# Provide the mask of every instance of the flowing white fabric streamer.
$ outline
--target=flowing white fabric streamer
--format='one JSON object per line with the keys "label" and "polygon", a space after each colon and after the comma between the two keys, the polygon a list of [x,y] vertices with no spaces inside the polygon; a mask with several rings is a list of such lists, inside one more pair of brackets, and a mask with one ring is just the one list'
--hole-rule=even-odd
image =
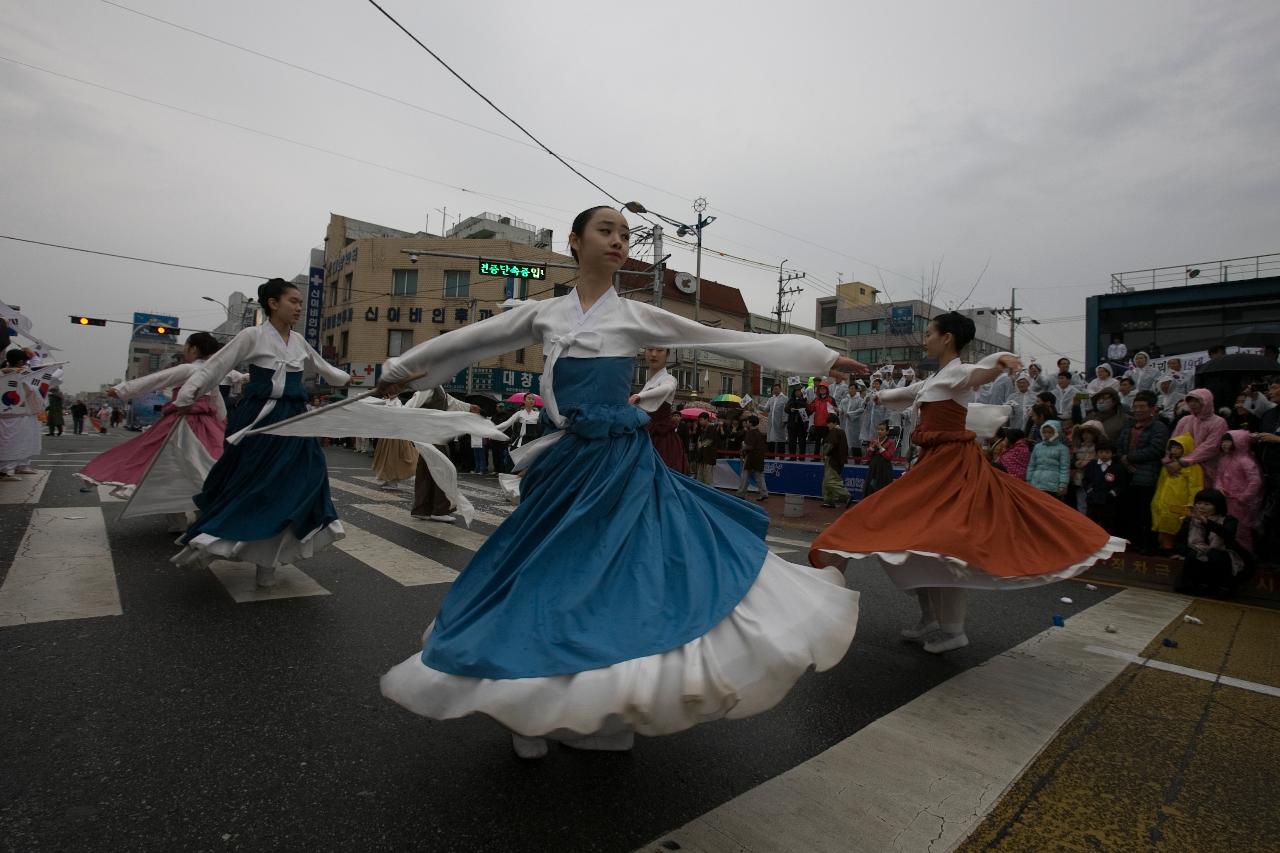
{"label": "flowing white fabric streamer", "polygon": [[126,487],[128,500],[119,518],[194,511],[196,507],[191,497],[200,489],[215,461],[187,423],[185,417],[175,424],[139,483],[133,488]]}
{"label": "flowing white fabric streamer", "polygon": [[348,437],[401,439],[428,445],[443,444],[462,434],[505,441],[509,438],[492,423],[481,415],[464,412],[366,405],[355,406],[334,404],[271,425],[250,430],[245,436],[268,434],[273,435],[340,438]]}
{"label": "flowing white fabric streamer", "polygon": [[464,523],[469,527],[473,519],[474,507],[464,495],[459,492],[457,485],[457,473],[452,461],[433,445],[414,442],[415,447],[436,485],[457,509],[458,514],[462,516]]}
{"label": "flowing white fabric streamer", "polygon": [[994,436],[999,428],[1004,425],[1011,415],[1012,409],[1009,405],[1003,404],[999,405],[972,403],[967,406],[966,428],[976,434],[979,438],[988,439]]}

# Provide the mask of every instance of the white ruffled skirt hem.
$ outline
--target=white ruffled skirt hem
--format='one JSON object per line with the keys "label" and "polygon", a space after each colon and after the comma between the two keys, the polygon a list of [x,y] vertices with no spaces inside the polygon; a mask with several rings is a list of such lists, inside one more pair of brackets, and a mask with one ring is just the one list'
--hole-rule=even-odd
{"label": "white ruffled skirt hem", "polygon": [[899,589],[908,590],[924,587],[958,587],[974,589],[1016,589],[1042,585],[1070,578],[1082,573],[1097,563],[1125,550],[1128,544],[1127,540],[1111,536],[1101,548],[1081,560],[1056,571],[1034,575],[1000,576],[958,558],[938,553],[920,551],[859,553],[822,549],[819,553],[847,558],[849,567],[857,566],[864,561],[874,561],[880,565]]}
{"label": "white ruffled skirt hem", "polygon": [[300,541],[289,528],[271,539],[246,541],[226,540],[207,534],[199,534],[186,542],[183,550],[171,559],[174,564],[184,567],[206,567],[213,561],[219,559],[238,562],[249,562],[259,566],[276,567],[310,557],[346,535],[340,521],[335,520],[327,525],[312,531]]}
{"label": "white ruffled skirt hem", "polygon": [[853,640],[858,616],[859,593],[844,588],[842,575],[834,569],[819,570],[791,564],[769,552],[754,584],[732,612],[707,634],[670,651],[575,674],[514,679],[487,679],[453,675],[426,667],[419,652],[391,669],[381,680],[382,694],[415,713],[442,721],[482,712],[520,735],[564,737],[630,729],[645,735],[670,734],[719,717],[740,718],[766,711],[780,701],[807,669],[827,670],[841,661]]}

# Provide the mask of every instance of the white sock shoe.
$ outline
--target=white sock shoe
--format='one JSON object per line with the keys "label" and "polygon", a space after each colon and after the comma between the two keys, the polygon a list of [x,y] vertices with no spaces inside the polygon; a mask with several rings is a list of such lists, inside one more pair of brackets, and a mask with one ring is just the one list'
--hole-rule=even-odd
{"label": "white sock shoe", "polygon": [[256,565],[255,578],[256,586],[260,588],[269,588],[276,585],[275,571],[275,567],[264,566]]}
{"label": "white sock shoe", "polygon": [[939,623],[935,620],[926,623],[922,621],[917,623],[914,627],[903,629],[900,633],[902,639],[913,642],[920,641],[928,634],[940,629]]}
{"label": "white sock shoe", "polygon": [[634,731],[627,730],[609,735],[589,735],[577,738],[568,738],[561,741],[564,745],[574,749],[596,751],[630,751],[634,744]]}
{"label": "white sock shoe", "polygon": [[940,654],[949,651],[962,648],[968,645],[968,641],[966,635],[962,632],[954,634],[949,634],[945,633],[938,638],[930,642],[925,643],[923,647],[925,651],[936,654]]}
{"label": "white sock shoe", "polygon": [[545,738],[523,736],[512,732],[512,746],[517,756],[523,759],[536,759],[544,757],[548,751],[548,745]]}

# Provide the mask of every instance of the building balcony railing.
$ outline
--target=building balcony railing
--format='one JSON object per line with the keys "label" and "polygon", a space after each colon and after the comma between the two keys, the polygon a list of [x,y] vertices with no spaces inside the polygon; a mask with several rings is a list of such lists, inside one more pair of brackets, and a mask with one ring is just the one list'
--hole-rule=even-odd
{"label": "building balcony railing", "polygon": [[1280,275],[1280,252],[1249,257],[1227,259],[1111,274],[1111,291],[1116,294],[1139,289],[1170,287],[1246,280]]}

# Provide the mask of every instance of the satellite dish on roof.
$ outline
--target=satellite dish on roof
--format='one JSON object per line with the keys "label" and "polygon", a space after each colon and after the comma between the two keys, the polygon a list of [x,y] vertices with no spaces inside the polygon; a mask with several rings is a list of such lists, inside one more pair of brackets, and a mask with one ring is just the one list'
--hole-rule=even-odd
{"label": "satellite dish on roof", "polygon": [[694,276],[686,272],[683,272],[676,275],[674,281],[675,287],[681,292],[692,295],[697,291],[697,281]]}

